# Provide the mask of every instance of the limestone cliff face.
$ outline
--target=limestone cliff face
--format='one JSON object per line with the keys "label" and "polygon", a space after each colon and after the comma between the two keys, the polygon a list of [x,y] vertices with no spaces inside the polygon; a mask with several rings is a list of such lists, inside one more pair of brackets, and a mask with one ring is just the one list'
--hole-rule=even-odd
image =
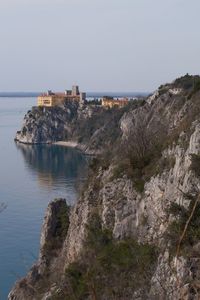
{"label": "limestone cliff face", "polygon": [[50,143],[55,141],[62,140],[71,134],[71,129],[68,124],[77,116],[77,111],[78,107],[76,103],[70,103],[67,105],[63,105],[63,107],[55,107],[49,108],[33,107],[31,111],[30,111],[25,115],[24,120],[21,131],[18,131],[16,135],[16,140],[22,143],[34,144],[41,143]]}
{"label": "limestone cliff face", "polygon": [[[200,238],[197,225],[199,218],[198,214],[190,215],[200,191],[199,168],[198,162],[200,150],[200,127],[199,114],[200,95],[198,91],[194,91],[185,86],[185,77],[174,83],[161,88],[152,96],[148,98],[145,104],[137,108],[131,108],[123,113],[119,120],[121,151],[126,156],[127,142],[134,141],[136,137],[140,143],[139,137],[147,137],[139,131],[142,123],[144,133],[151,134],[151,140],[158,133],[158,125],[164,137],[161,150],[153,160],[153,152],[138,176],[139,165],[131,177],[125,168],[119,171],[120,159],[109,158],[105,167],[105,157],[88,178],[88,183],[76,204],[70,211],[70,216],[66,218],[68,224],[66,234],[62,236],[58,248],[45,246],[48,240],[55,242],[57,236],[51,232],[55,230],[58,216],[56,208],[65,205],[61,199],[49,205],[42,233],[41,250],[39,260],[27,277],[16,284],[9,296],[9,300],[50,299],[66,299],[59,296],[61,285],[66,268],[73,262],[77,262],[84,247],[88,224],[92,215],[98,211],[103,228],[109,229],[115,240],[135,239],[140,244],[154,245],[157,249],[157,262],[152,274],[146,273],[149,284],[126,291],[126,296],[117,296],[116,300],[133,299],[186,299],[199,299],[200,273]],[[177,254],[177,244],[187,222],[186,234],[181,245],[181,251]],[[101,298],[95,298],[89,295],[84,299],[112,299],[102,292]],[[177,228],[172,226],[179,225],[178,239],[174,239]],[[172,209],[176,209],[177,216]],[[182,225],[181,218],[185,218]],[[193,158],[197,159],[195,165]]]}

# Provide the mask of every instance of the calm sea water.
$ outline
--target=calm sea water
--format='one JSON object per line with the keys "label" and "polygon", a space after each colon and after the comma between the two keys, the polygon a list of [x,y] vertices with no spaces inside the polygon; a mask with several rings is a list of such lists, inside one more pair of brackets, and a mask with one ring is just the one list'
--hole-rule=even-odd
{"label": "calm sea water", "polygon": [[0,251],[0,299],[7,299],[7,295],[10,289],[16,280],[25,274],[38,256],[40,233],[45,211],[49,201],[55,198],[64,197],[70,204],[75,202],[77,195],[77,182],[87,165],[87,158],[75,150],[59,146],[45,146],[16,145],[13,141],[16,131],[20,129],[24,115],[36,102],[36,98],[0,98],[0,203],[5,203],[7,207],[0,215],[0,240],[1,244]]}

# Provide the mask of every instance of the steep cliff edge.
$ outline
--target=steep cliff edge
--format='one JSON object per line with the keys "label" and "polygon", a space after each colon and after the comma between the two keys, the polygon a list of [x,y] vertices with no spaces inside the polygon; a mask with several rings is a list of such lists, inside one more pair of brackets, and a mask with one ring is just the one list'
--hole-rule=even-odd
{"label": "steep cliff edge", "polygon": [[[156,93],[150,97],[140,107],[130,107],[119,117],[117,136],[104,153],[94,158],[91,163],[88,178],[77,203],[69,212],[68,207],[63,214],[64,218],[59,235],[48,235],[49,229],[43,226],[41,249],[39,261],[25,279],[18,282],[9,295],[9,300],[38,299],[121,299],[200,299],[200,291],[200,187],[200,78],[187,75],[172,83],[160,87]],[[57,214],[49,213],[48,207],[45,225],[54,223],[59,219]],[[58,204],[64,200],[56,200],[50,207]]]}
{"label": "steep cliff edge", "polygon": [[18,142],[26,144],[30,144],[53,143],[61,141],[67,142],[75,146],[88,154],[99,153],[106,147],[110,146],[119,134],[119,121],[124,112],[128,108],[120,109],[110,109],[108,110],[99,105],[93,105],[89,103],[80,107],[79,103],[66,101],[64,104],[56,107],[34,107],[25,115],[21,130],[17,132],[15,139]]}

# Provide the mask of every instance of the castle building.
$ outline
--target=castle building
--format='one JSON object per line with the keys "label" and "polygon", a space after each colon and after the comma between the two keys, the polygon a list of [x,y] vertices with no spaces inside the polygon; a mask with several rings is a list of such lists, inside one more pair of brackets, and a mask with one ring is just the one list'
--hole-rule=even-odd
{"label": "castle building", "polygon": [[115,99],[111,97],[103,97],[102,102],[102,106],[105,107],[109,108],[118,107],[120,108],[126,106],[129,102],[130,101],[126,98],[120,99]]}
{"label": "castle building", "polygon": [[38,98],[37,101],[37,105],[41,107],[52,107],[56,106],[61,105],[66,101],[76,101],[80,103],[81,104],[85,103],[86,97],[86,93],[79,92],[79,88],[78,86],[74,86],[73,85],[72,90],[67,90],[63,93],[53,93],[51,90],[46,93],[41,94]]}
{"label": "castle building", "polygon": [[79,91],[79,87],[77,85],[73,85],[75,86],[72,86],[72,96],[78,96],[80,94]]}

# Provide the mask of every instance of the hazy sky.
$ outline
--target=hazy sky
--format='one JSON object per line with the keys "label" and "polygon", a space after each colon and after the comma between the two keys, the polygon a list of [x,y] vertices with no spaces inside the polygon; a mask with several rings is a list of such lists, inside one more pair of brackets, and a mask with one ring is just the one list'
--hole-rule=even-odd
{"label": "hazy sky", "polygon": [[79,84],[82,90],[91,91],[151,91],[155,89],[162,83],[172,80],[185,73],[200,73],[200,0],[67,0],[0,0],[0,91],[42,91],[48,89],[63,90],[75,83]]}

